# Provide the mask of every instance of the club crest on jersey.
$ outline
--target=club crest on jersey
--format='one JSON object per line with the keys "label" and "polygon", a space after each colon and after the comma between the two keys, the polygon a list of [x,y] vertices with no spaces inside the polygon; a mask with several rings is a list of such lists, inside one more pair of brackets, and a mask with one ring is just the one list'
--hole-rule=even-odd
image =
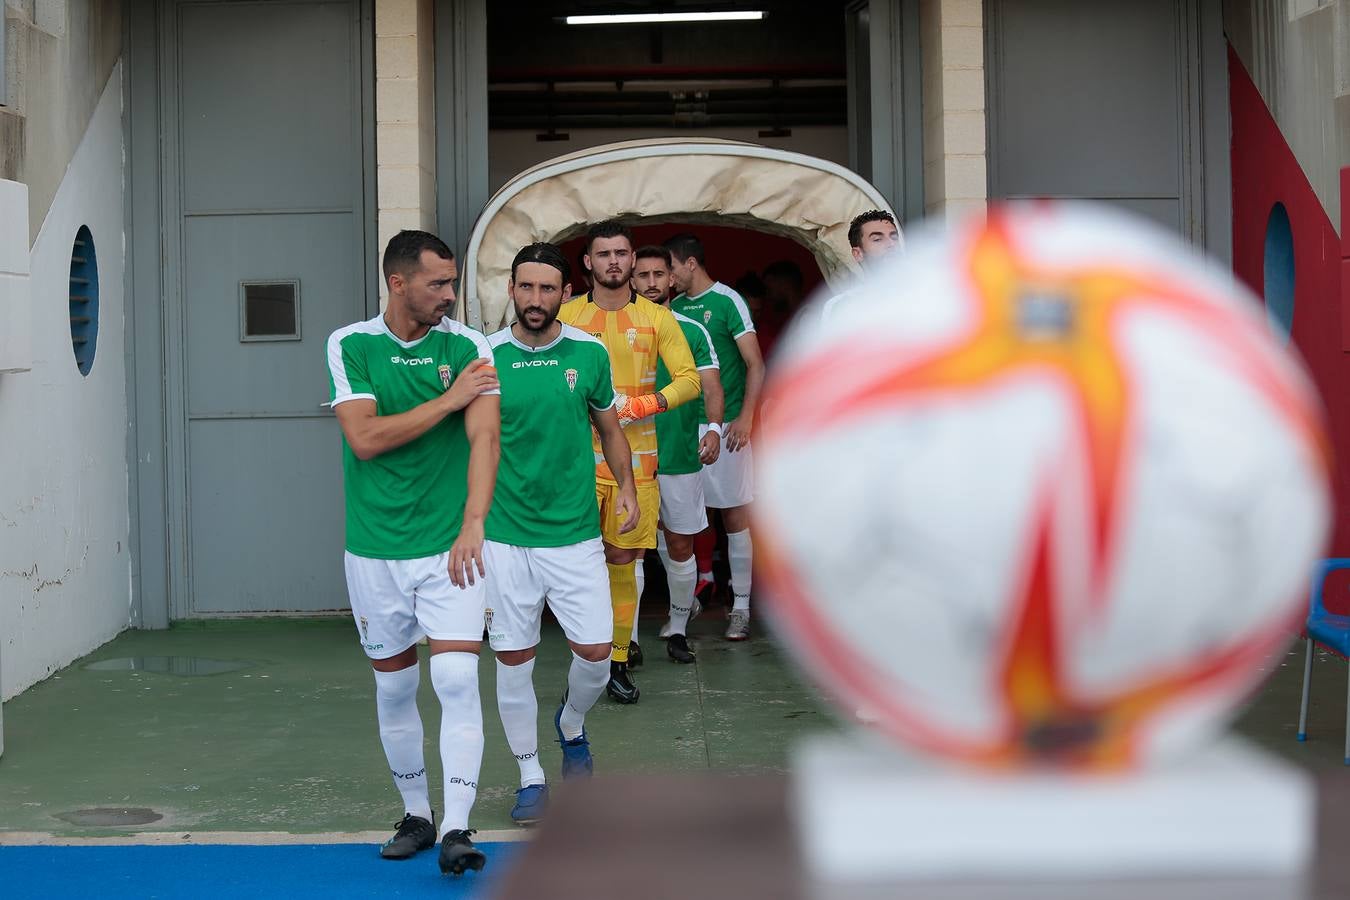
{"label": "club crest on jersey", "polygon": [[451,366],[443,364],[438,367],[439,377],[444,389],[449,389],[451,382]]}
{"label": "club crest on jersey", "polygon": [[710,323],[712,315],[712,310],[705,310],[703,316],[705,326]]}
{"label": "club crest on jersey", "polygon": [[570,392],[574,392],[578,381],[578,372],[575,368],[570,368],[565,371],[565,378]]}
{"label": "club crest on jersey", "polygon": [[634,346],[638,333],[636,328],[628,328],[625,333],[625,337],[631,349]]}
{"label": "club crest on jersey", "polygon": [[490,632],[492,627],[494,614],[494,609],[491,607],[487,607],[484,612],[485,631],[486,630]]}

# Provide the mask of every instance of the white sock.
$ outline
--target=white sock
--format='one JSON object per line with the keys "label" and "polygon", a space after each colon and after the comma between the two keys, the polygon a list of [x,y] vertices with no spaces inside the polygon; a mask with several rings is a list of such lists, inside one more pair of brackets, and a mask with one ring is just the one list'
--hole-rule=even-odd
{"label": "white sock", "polygon": [[432,817],[429,799],[423,748],[424,732],[416,701],[420,677],[418,664],[398,671],[386,672],[375,670],[377,716],[381,739],[394,782],[403,799],[406,812],[430,821]]}
{"label": "white sock", "polygon": [[531,784],[545,784],[546,778],[538,757],[538,736],[537,732],[538,704],[532,681],[534,658],[515,666],[504,665],[499,659],[496,664],[496,691],[499,714],[509,746],[519,765],[522,787]]}
{"label": "white sock", "polygon": [[750,531],[746,530],[728,534],[728,552],[733,598],[733,610],[749,611],[750,606],[751,578],[752,568],[752,545]]}
{"label": "white sock", "polygon": [[697,563],[691,557],[683,561],[663,560],[666,568],[670,598],[670,633],[685,635],[692,606],[697,577]]}
{"label": "white sock", "polygon": [[451,830],[467,828],[470,811],[475,800],[484,744],[482,714],[478,685],[478,655],[466,652],[447,652],[432,655],[430,661],[431,679],[442,707],[440,746],[443,769],[445,807],[438,833],[438,840]]}
{"label": "white sock", "polygon": [[657,545],[656,549],[658,556],[667,575],[668,587],[669,584],[672,562],[670,557],[664,529],[658,527],[657,536]]}
{"label": "white sock", "polygon": [[565,739],[571,740],[583,735],[586,714],[603,693],[609,680],[610,666],[608,658],[597,662],[586,661],[574,653],[568,676],[568,696],[559,721],[559,725]]}
{"label": "white sock", "polygon": [[635,563],[635,574],[637,602],[634,609],[634,614],[631,641],[638,642],[638,625],[641,601],[645,585],[645,559],[639,558]]}

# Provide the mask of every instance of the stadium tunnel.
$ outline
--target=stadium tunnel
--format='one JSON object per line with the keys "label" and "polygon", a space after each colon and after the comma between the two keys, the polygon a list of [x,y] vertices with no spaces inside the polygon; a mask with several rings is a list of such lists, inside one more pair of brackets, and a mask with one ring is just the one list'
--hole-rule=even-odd
{"label": "stadium tunnel", "polygon": [[537,240],[561,243],[571,259],[577,259],[581,236],[589,223],[615,217],[637,227],[637,244],[656,242],[680,230],[699,232],[710,254],[710,273],[732,284],[748,269],[780,260],[792,261],[803,273],[803,297],[823,280],[836,287],[846,284],[856,269],[846,237],[850,221],[860,210],[889,207],[878,191],[854,172],[823,159],[741,142],[692,139],[665,139],[614,144],[566,155],[526,170],[497,191],[472,229],[465,258],[466,283],[459,316],[474,327],[492,332],[511,319],[506,290],[511,260],[520,247]]}

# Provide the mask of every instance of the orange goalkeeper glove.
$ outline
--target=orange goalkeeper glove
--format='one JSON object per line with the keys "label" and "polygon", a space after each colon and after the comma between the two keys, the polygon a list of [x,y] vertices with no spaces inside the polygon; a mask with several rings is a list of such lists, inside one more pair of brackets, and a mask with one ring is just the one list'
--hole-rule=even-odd
{"label": "orange goalkeeper glove", "polygon": [[666,409],[665,397],[658,392],[634,397],[627,397],[621,398],[618,414],[621,425],[627,425],[638,420],[646,418]]}

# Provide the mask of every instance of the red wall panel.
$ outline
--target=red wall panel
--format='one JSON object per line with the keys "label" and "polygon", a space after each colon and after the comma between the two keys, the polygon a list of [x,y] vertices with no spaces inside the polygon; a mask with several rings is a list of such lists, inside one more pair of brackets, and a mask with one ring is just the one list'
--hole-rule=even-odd
{"label": "red wall panel", "polygon": [[[1281,202],[1289,215],[1294,244],[1295,298],[1292,341],[1306,360],[1326,407],[1330,432],[1337,459],[1335,479],[1335,530],[1330,554],[1350,557],[1350,481],[1346,481],[1350,457],[1350,336],[1343,311],[1350,300],[1350,267],[1344,262],[1350,249],[1350,240],[1343,242],[1244,66],[1230,46],[1229,60],[1232,148],[1233,267],[1236,275],[1260,296],[1263,290],[1266,229],[1272,207]],[[1344,170],[1341,179],[1341,200],[1350,199],[1350,170]],[[1342,210],[1342,224],[1350,219],[1350,210]]]}

